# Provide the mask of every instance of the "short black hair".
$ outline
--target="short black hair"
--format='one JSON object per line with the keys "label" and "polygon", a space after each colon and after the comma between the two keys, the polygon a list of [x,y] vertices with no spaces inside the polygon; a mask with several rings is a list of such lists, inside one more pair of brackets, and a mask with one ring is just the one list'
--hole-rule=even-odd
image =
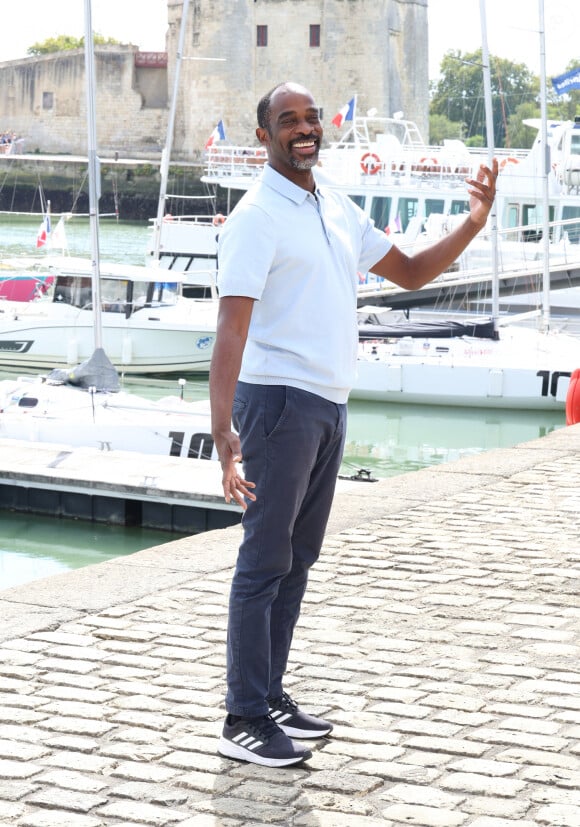
{"label": "short black hair", "polygon": [[275,92],[279,89],[285,87],[297,89],[311,95],[305,87],[298,83],[290,81],[285,81],[278,84],[265,93],[258,103],[257,110],[257,117],[258,127],[266,129],[270,132],[271,100]]}
{"label": "short black hair", "polygon": [[275,91],[282,86],[287,85],[284,83],[280,83],[265,93],[258,103],[257,110],[257,118],[258,126],[269,130],[270,126],[271,99]]}

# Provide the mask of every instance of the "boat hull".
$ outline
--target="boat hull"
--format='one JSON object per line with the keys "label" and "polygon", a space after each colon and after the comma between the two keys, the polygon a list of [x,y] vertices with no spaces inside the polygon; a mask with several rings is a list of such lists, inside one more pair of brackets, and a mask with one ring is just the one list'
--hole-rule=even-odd
{"label": "boat hull", "polygon": [[570,377],[574,369],[580,366],[580,341],[574,337],[556,334],[543,334],[534,330],[511,328],[500,331],[499,341],[464,338],[450,340],[432,339],[401,339],[395,342],[363,342],[360,346],[356,380],[351,395],[351,399],[431,405],[532,410],[564,410]]}
{"label": "boat hull", "polygon": [[[208,318],[208,323],[198,325],[164,321],[154,312],[140,320],[138,312],[127,321],[121,314],[103,314],[102,345],[110,360],[121,374],[208,373],[215,339],[215,320]],[[27,370],[49,370],[74,366],[90,357],[96,346],[91,314],[83,311],[70,318],[43,317],[41,308],[35,308],[30,304],[19,311],[0,314],[0,365]]]}
{"label": "boat hull", "polygon": [[186,402],[175,396],[155,402],[122,392],[90,394],[87,390],[60,385],[49,385],[36,378],[0,381],[0,438],[92,448],[105,452],[114,451],[126,451],[175,457],[217,460],[217,455],[211,435],[209,402]]}

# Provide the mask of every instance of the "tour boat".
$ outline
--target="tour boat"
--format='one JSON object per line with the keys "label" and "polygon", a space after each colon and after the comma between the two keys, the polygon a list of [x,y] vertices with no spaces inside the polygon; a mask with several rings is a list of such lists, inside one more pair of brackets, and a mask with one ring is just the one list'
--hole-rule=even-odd
{"label": "tour boat", "polygon": [[[461,221],[470,207],[465,179],[474,176],[482,163],[488,164],[488,149],[468,147],[458,139],[444,140],[441,146],[426,145],[415,123],[401,118],[381,118],[374,116],[356,117],[342,139],[321,150],[315,173],[318,182],[346,193],[374,219],[376,226],[391,234],[395,243],[410,253],[434,242]],[[541,278],[544,224],[548,220],[553,287],[580,283],[580,121],[548,121],[547,137],[550,153],[548,216],[544,216],[542,165],[544,157],[540,118],[523,121],[538,132],[531,149],[494,149],[500,168],[497,199],[497,239],[488,227],[472,242],[449,271],[441,275],[429,288],[449,282],[468,286],[462,295],[480,299],[491,269],[494,246],[497,252],[501,295],[530,289],[530,283]],[[161,266],[174,269],[211,271],[215,275],[217,264],[217,241],[224,216],[172,215],[157,225],[157,255]],[[209,186],[239,195],[250,187],[259,174],[266,159],[263,147],[211,145],[206,153],[206,167],[202,180]],[[391,286],[367,273],[360,273],[360,302],[390,304]],[[420,301],[417,295],[397,296],[398,306],[413,306]]]}

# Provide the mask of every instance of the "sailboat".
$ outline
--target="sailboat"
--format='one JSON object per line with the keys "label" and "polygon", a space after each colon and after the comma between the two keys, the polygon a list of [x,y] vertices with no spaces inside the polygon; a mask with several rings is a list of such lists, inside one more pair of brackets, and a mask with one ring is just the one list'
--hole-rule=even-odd
{"label": "sailboat", "polygon": [[[91,307],[85,311],[85,320],[90,316],[94,347],[89,357],[74,368],[52,370],[47,376],[30,376],[0,381],[0,437],[62,443],[71,446],[95,447],[103,451],[124,450],[189,458],[216,459],[209,423],[209,402],[186,402],[182,395],[155,402],[122,392],[118,372],[103,346],[101,281],[102,275],[99,247],[99,167],[96,148],[96,131],[93,38],[91,15],[91,0],[85,0],[85,59],[87,82],[87,106],[89,185],[89,214],[91,237],[91,269],[82,276],[67,277],[57,276],[57,289],[69,289],[69,306],[74,306],[71,299],[82,289],[91,293],[84,300]],[[160,313],[152,304],[146,312],[150,315]],[[118,282],[132,284],[126,276],[119,275]],[[67,326],[63,323],[59,332],[62,339]],[[194,347],[189,330],[190,350]],[[17,328],[18,316],[11,321]],[[0,349],[4,340],[0,331]],[[159,271],[154,278],[159,283]]]}

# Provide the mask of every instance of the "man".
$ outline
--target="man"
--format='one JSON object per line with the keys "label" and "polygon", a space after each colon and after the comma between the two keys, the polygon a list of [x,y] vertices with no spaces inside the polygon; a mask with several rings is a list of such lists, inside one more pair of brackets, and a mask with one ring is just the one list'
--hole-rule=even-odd
{"label": "man", "polygon": [[[220,310],[210,376],[212,431],[222,467],[224,496],[243,506],[243,536],[231,588],[227,648],[227,715],[218,749],[222,755],[272,767],[296,764],[312,756],[307,747],[291,738],[318,738],[331,732],[332,724],[303,712],[283,689],[283,678],[309,570],[319,555],[331,506],[346,433],[346,402],[354,379],[358,341],[356,311],[357,271],[371,271],[407,289],[418,289],[448,268],[485,224],[495,193],[497,166],[480,168],[476,180],[469,180],[470,213],[460,227],[429,249],[410,258],[401,252],[348,197],[316,185],[313,169],[317,162],[323,131],[314,97],[303,86],[287,82],[275,87],[259,101],[257,137],[269,156],[261,179],[241,200],[224,225],[219,241],[219,274]],[[243,457],[245,478],[236,465]]]}

